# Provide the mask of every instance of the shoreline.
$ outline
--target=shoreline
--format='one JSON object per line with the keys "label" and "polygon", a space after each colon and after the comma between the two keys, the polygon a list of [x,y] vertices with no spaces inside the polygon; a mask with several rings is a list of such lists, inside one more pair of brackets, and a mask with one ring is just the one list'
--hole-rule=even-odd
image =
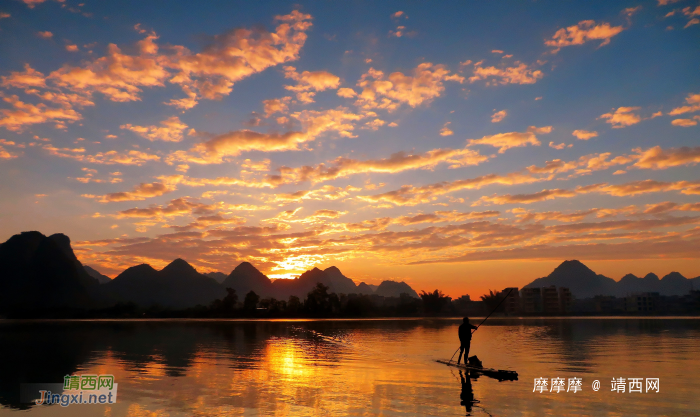
{"label": "shoreline", "polygon": [[[56,322],[225,322],[309,322],[332,321],[342,322],[359,321],[388,321],[392,320],[411,321],[437,320],[452,321],[460,321],[463,317],[388,317],[346,318],[339,317],[335,318],[168,318],[146,317],[144,318],[97,318],[93,319],[79,318],[34,318],[28,319],[24,318],[14,319],[0,318],[0,323],[43,323]],[[678,316],[632,316],[628,315],[616,316],[608,315],[604,316],[529,316],[507,317],[490,317],[489,321],[522,320],[548,320],[552,319],[561,320],[622,320],[681,320],[685,319],[700,320],[700,315]],[[475,316],[469,318],[478,321],[484,317]]]}

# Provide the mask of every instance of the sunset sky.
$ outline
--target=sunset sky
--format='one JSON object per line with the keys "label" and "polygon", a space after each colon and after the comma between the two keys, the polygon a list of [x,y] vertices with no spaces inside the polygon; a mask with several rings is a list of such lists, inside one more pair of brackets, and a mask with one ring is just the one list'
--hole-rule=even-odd
{"label": "sunset sky", "polygon": [[579,259],[598,272],[619,280],[627,272],[638,274],[680,272],[689,278],[700,275],[700,9],[699,0],[483,2],[231,2],[7,0],[0,7],[0,241],[25,230],[68,234],[81,261],[113,277],[127,267],[146,262],[159,269],[180,256],[202,272],[229,271],[246,259],[273,278],[291,278],[310,268],[337,265],[350,279],[376,284],[386,279],[407,281],[416,290],[440,289],[454,297],[522,285],[547,274],[564,259]]}

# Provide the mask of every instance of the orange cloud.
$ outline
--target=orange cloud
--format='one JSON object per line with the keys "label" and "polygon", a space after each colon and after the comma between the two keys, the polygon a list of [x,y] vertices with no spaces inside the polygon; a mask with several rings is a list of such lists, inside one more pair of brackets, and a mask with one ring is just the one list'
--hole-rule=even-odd
{"label": "orange cloud", "polygon": [[600,184],[594,184],[586,186],[580,186],[573,190],[559,189],[546,189],[536,193],[512,195],[508,194],[502,195],[483,196],[479,200],[472,204],[472,206],[478,206],[486,204],[528,204],[558,198],[570,198],[581,194],[585,194],[593,192],[621,197],[655,192],[676,191],[681,191],[682,194],[695,195],[700,195],[700,181],[688,181],[666,182],[651,180],[641,180],[618,185]]}
{"label": "orange cloud", "polygon": [[659,145],[648,149],[644,152],[640,147],[633,151],[639,154],[638,160],[632,166],[636,168],[645,169],[652,169],[659,170],[677,166],[700,163],[700,147],[689,148],[691,147],[672,148],[664,150]]}
{"label": "orange cloud", "polygon": [[0,77],[2,81],[1,86],[6,88],[13,87],[23,89],[34,87],[39,88],[46,87],[44,74],[31,68],[29,64],[24,65],[25,70],[22,72],[14,71],[10,73],[10,76],[4,76]]}
{"label": "orange cloud", "polygon": [[403,103],[415,108],[424,103],[429,103],[434,99],[440,96],[444,89],[444,81],[450,81],[463,82],[463,77],[453,74],[443,66],[430,63],[422,63],[415,68],[412,75],[406,75],[400,72],[395,72],[386,77],[383,72],[370,68],[368,72],[361,77],[357,84],[362,90],[355,104],[366,110],[378,108],[387,110],[391,112],[399,108]]}
{"label": "orange cloud", "polygon": [[544,75],[541,71],[520,62],[516,61],[512,67],[504,66],[500,68],[494,66],[486,67],[482,67],[482,63],[478,62],[474,64],[474,75],[467,80],[471,83],[482,80],[486,80],[486,86],[513,84],[535,84],[539,78],[540,80]]}
{"label": "orange cloud", "polygon": [[598,136],[598,132],[594,131],[578,130],[574,130],[571,134],[580,140],[587,140],[591,138],[596,137]]}
{"label": "orange cloud", "polygon": [[700,110],[700,93],[692,93],[687,96],[685,100],[687,105],[675,108],[667,114],[672,115],[678,115],[691,112],[695,112]]}
{"label": "orange cloud", "polygon": [[149,161],[160,161],[160,156],[136,150],[131,150],[124,152],[113,151],[99,152],[93,155],[84,155],[85,149],[81,148],[72,149],[68,148],[57,148],[48,144],[41,147],[51,155],[55,156],[74,159],[83,162],[98,164],[111,165],[117,164],[124,165],[133,165],[140,166]]}
{"label": "orange cloud", "polygon": [[413,206],[418,204],[431,202],[438,196],[457,191],[467,189],[479,189],[484,186],[495,184],[511,185],[520,184],[526,184],[541,181],[544,179],[537,176],[516,172],[501,176],[497,174],[491,174],[469,179],[459,180],[448,182],[447,181],[418,187],[414,187],[410,185],[405,185],[396,190],[380,194],[369,196],[358,196],[359,199],[366,201],[375,203],[380,202],[386,202],[402,206]]}
{"label": "orange cloud", "polygon": [[213,179],[188,177],[183,175],[171,175],[169,176],[162,176],[158,177],[159,180],[170,187],[173,187],[178,184],[181,184],[194,187],[209,186],[237,186],[253,188],[273,188],[283,183],[277,178],[251,179],[243,179],[227,177],[218,177]]}
{"label": "orange cloud", "polygon": [[697,121],[693,119],[697,119],[700,120],[700,116],[696,116],[692,119],[675,119],[670,123],[675,126],[686,127],[690,127],[695,126],[697,125]]}
{"label": "orange cloud", "polygon": [[550,221],[569,222],[573,222],[580,221],[589,216],[596,214],[600,217],[606,217],[601,212],[601,210],[596,208],[587,210],[578,211],[571,213],[563,213],[558,211],[536,212],[527,211],[521,208],[509,210],[518,218],[517,223]]}
{"label": "orange cloud", "polygon": [[43,39],[49,39],[53,37],[53,33],[49,31],[40,31],[36,33],[37,36]]}
{"label": "orange cloud", "polygon": [[547,127],[530,129],[526,132],[514,132],[502,133],[483,137],[480,139],[469,139],[467,142],[467,146],[481,145],[487,145],[499,148],[499,153],[503,153],[510,148],[519,147],[523,147],[528,145],[537,146],[541,145],[535,134],[536,133],[547,133],[551,132],[551,126]]}
{"label": "orange cloud", "polygon": [[114,44],[108,44],[107,55],[88,63],[83,67],[73,67],[67,64],[62,68],[51,73],[49,77],[56,85],[84,95],[90,95],[94,92],[99,92],[112,101],[123,102],[140,100],[139,95],[142,87],[164,86],[163,82],[170,74],[161,64],[157,54],[158,48],[153,41],[158,38],[155,34],[150,34],[143,40],[138,42],[139,50],[139,55],[131,55],[123,54],[120,48]]}
{"label": "orange cloud", "polygon": [[562,47],[574,45],[581,45],[588,41],[597,40],[603,40],[599,47],[609,44],[612,37],[618,34],[625,29],[621,26],[612,27],[609,23],[596,24],[594,20],[585,20],[580,22],[576,25],[560,29],[553,35],[552,39],[545,41],[545,45],[555,48],[551,53],[557,53]]}
{"label": "orange cloud", "polygon": [[215,210],[219,205],[214,204],[210,205],[204,204],[188,197],[174,199],[169,202],[167,206],[157,205],[151,205],[147,208],[134,208],[120,211],[114,216],[117,218],[153,218],[160,219],[168,217],[173,217],[191,214],[204,214]]}
{"label": "orange cloud", "polygon": [[[566,148],[568,146],[564,143],[558,144],[558,145],[556,144],[552,141],[549,142],[549,147],[554,149],[561,150]],[[569,146],[571,146],[570,144]]]}
{"label": "orange cloud", "polygon": [[384,217],[386,218],[381,218],[366,220],[359,222],[351,223],[347,223],[344,225],[346,230],[353,232],[368,231],[372,231],[383,230],[391,223],[392,219],[388,217]]}
{"label": "orange cloud", "polygon": [[450,211],[437,211],[433,213],[420,214],[411,216],[401,216],[391,221],[391,223],[399,224],[404,226],[423,223],[457,222],[472,219],[480,219],[499,216],[500,212],[496,211],[468,212],[459,212],[455,210]]}
{"label": "orange cloud", "polygon": [[2,146],[0,146],[0,160],[5,160],[12,159],[18,157],[18,155],[14,153],[12,153],[8,151]]}
{"label": "orange cloud", "polygon": [[288,66],[284,67],[285,73],[285,77],[297,81],[297,84],[293,86],[285,86],[286,89],[297,93],[297,100],[303,103],[314,103],[313,97],[316,94],[310,91],[323,91],[329,89],[337,89],[340,83],[340,78],[326,71],[317,71],[313,72],[305,71],[299,74],[294,67]]}
{"label": "orange cloud", "polygon": [[685,15],[691,19],[688,22],[683,28],[687,28],[691,26],[696,24],[700,24],[700,19],[696,18],[696,16],[700,16],[700,6],[698,6],[693,9],[692,7],[687,7],[682,10],[684,14]]}
{"label": "orange cloud", "polygon": [[621,14],[628,16],[626,17],[630,17],[634,14],[640,10],[641,10],[642,6],[638,6],[636,7],[632,7],[626,8],[621,11]]}
{"label": "orange cloud", "polygon": [[210,215],[197,217],[195,221],[183,226],[169,225],[168,227],[180,232],[196,229],[205,229],[214,226],[239,226],[246,223],[246,218],[235,216],[226,217],[220,213]]}
{"label": "orange cloud", "polygon": [[601,187],[599,191],[614,196],[628,196],[653,192],[679,191],[683,194],[690,195],[700,195],[700,181],[685,181],[667,182],[652,180],[642,180],[619,185],[608,185]]}
{"label": "orange cloud", "polygon": [[265,100],[263,101],[264,109],[265,114],[266,112],[266,117],[270,117],[273,114],[278,112],[285,114],[288,112],[288,104],[292,97],[282,97],[284,98]]}
{"label": "orange cloud", "polygon": [[608,119],[606,122],[612,125],[613,128],[622,128],[630,126],[640,122],[643,119],[638,115],[633,112],[640,109],[640,107],[620,107],[613,112],[610,112],[602,115],[598,118]]}
{"label": "orange cloud", "polygon": [[337,95],[344,98],[352,98],[357,96],[356,92],[350,88],[341,88],[337,90]]}
{"label": "orange cloud", "polygon": [[66,51],[72,52],[76,52],[79,50],[78,46],[74,44],[70,44],[65,46]]}
{"label": "orange cloud", "polygon": [[171,188],[161,182],[155,182],[153,183],[141,183],[133,188],[131,191],[111,193],[98,197],[100,202],[104,203],[109,202],[136,201],[144,200],[147,198],[156,197],[175,190],[175,188]]}
{"label": "orange cloud", "polygon": [[183,151],[175,151],[167,159],[168,164],[180,161],[201,164],[217,164],[241,153],[255,150],[268,152],[281,151],[298,151],[300,145],[314,140],[323,133],[333,130],[343,137],[354,137],[351,132],[354,128],[353,122],[361,119],[366,116],[348,112],[344,107],[339,108],[322,111],[313,111],[307,110],[290,115],[301,122],[304,131],[292,131],[281,134],[277,133],[260,133],[248,130],[239,130],[217,135],[206,141],[194,146],[189,152]]}
{"label": "orange cloud", "polygon": [[49,107],[42,103],[35,105],[21,101],[16,94],[11,96],[4,96],[3,100],[11,105],[15,109],[0,109],[0,125],[11,131],[20,132],[28,125],[49,122],[56,122],[58,128],[65,128],[64,122],[73,122],[82,119],[81,115],[68,105],[60,107]]}
{"label": "orange cloud", "polygon": [[574,191],[561,189],[546,189],[535,193],[510,195],[512,194],[486,196],[482,196],[479,200],[472,204],[472,206],[478,206],[488,204],[494,204],[498,205],[509,204],[529,204],[556,198],[568,198],[576,196],[578,192]]}
{"label": "orange cloud", "polygon": [[[282,22],[276,27],[275,32],[267,32],[260,30],[236,29],[215,37],[214,43],[208,46],[203,52],[193,53],[183,46],[175,46],[171,48],[174,53],[165,58],[164,65],[177,73],[168,81],[181,85],[186,93],[209,99],[220,99],[232,91],[234,83],[273,66],[298,59],[299,53],[307,38],[306,32],[312,26],[311,15],[301,13],[295,10],[288,15],[276,16],[275,20]],[[180,106],[180,102],[174,101],[168,104]]]}
{"label": "orange cloud", "polygon": [[285,203],[300,202],[304,200],[337,200],[349,196],[351,192],[359,191],[362,189],[353,186],[337,187],[330,185],[326,185],[314,190],[302,190],[292,193],[280,193],[270,196],[269,202]]}
{"label": "orange cloud", "polygon": [[644,213],[647,214],[664,214],[673,211],[700,211],[700,203],[692,203],[680,204],[673,202],[666,201],[668,202],[657,203],[655,204],[647,204]]}
{"label": "orange cloud", "polygon": [[177,116],[173,116],[160,122],[161,126],[136,126],[129,124],[121,125],[120,128],[130,130],[151,141],[161,140],[168,142],[177,142],[181,141],[183,137],[182,133],[188,126],[184,123]]}
{"label": "orange cloud", "polygon": [[263,221],[270,222],[300,223],[303,224],[315,224],[324,223],[329,219],[336,219],[348,213],[346,211],[342,212],[334,210],[325,209],[317,210],[311,215],[304,217],[297,217],[297,213],[302,210],[302,206],[296,209],[284,211],[269,219]]}
{"label": "orange cloud", "polygon": [[[40,4],[46,1],[47,0],[22,0],[30,9],[35,7],[38,4]],[[66,1],[64,0],[58,0],[56,1],[62,2]]]}
{"label": "orange cloud", "polygon": [[477,165],[482,162],[487,161],[488,157],[482,155],[478,152],[467,149],[434,149],[421,154],[411,154],[404,152],[398,152],[393,154],[388,158],[364,160],[359,160],[343,157],[339,157],[330,162],[329,166],[323,163],[314,167],[308,166],[297,168],[281,168],[284,182],[310,181],[314,183],[326,181],[361,173],[396,173],[408,170],[419,169],[431,169],[439,164],[447,163],[451,169],[463,166]]}
{"label": "orange cloud", "polygon": [[580,166],[580,161],[574,161],[566,162],[559,159],[556,159],[551,161],[547,161],[543,167],[539,167],[534,165],[527,167],[528,171],[534,174],[554,174],[566,172],[573,170]]}
{"label": "orange cloud", "polygon": [[440,131],[440,135],[443,136],[449,136],[454,134],[454,133],[448,126],[452,123],[450,122],[446,122],[443,126]]}
{"label": "orange cloud", "polygon": [[491,122],[493,123],[497,123],[503,120],[507,115],[507,111],[505,110],[500,110],[502,111],[495,112],[491,117]]}
{"label": "orange cloud", "polygon": [[676,116],[680,114],[687,113],[692,113],[700,110],[700,93],[694,94],[690,93],[685,99],[687,105],[675,108],[668,113],[671,116]]}
{"label": "orange cloud", "polygon": [[385,125],[386,123],[385,121],[377,118],[366,122],[362,128],[371,130],[376,131],[381,127]]}
{"label": "orange cloud", "polygon": [[167,81],[181,86],[187,97],[182,99],[174,99],[167,103],[183,109],[194,108],[199,98],[219,99],[231,92],[235,82],[273,66],[299,58],[298,54],[306,39],[306,32],[311,26],[311,16],[294,11],[288,15],[275,17],[280,23],[274,32],[257,31],[245,29],[236,29],[215,37],[213,43],[200,53],[193,53],[183,46],[170,46],[168,53],[162,55],[156,42],[158,36],[153,32],[137,43],[138,53],[133,55],[126,54],[115,44],[108,45],[107,55],[79,67],[66,65],[48,76],[58,86],[85,95],[99,92],[112,101],[122,102],[139,100],[143,87],[161,87]]}

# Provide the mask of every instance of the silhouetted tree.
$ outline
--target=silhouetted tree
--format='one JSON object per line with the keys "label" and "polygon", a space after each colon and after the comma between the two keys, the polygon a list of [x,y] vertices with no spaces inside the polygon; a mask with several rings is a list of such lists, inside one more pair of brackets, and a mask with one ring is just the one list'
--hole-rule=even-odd
{"label": "silhouetted tree", "polygon": [[[489,290],[489,294],[485,294],[480,297],[487,307],[489,311],[493,310],[502,301],[502,297],[501,293],[497,291]],[[497,311],[501,311],[505,308],[503,303],[501,304]]]}
{"label": "silhouetted tree", "polygon": [[212,310],[221,310],[223,305],[223,303],[221,299],[216,299],[210,303],[209,309]]}
{"label": "silhouetted tree", "polygon": [[222,307],[227,310],[233,310],[235,307],[238,300],[238,297],[235,290],[231,288],[226,288],[227,294],[224,298],[222,302]]}
{"label": "silhouetted tree", "polygon": [[451,302],[451,298],[445,295],[440,291],[437,288],[433,293],[424,291],[420,294],[423,304],[424,310],[426,314],[435,314],[440,312],[446,306]]}
{"label": "silhouetted tree", "polygon": [[340,310],[340,302],[338,296],[334,293],[328,294],[329,287],[322,284],[322,283],[318,283],[311,292],[309,292],[305,301],[305,308],[311,315],[320,316],[327,316]]}
{"label": "silhouetted tree", "polygon": [[255,292],[251,290],[250,292],[246,294],[244,301],[244,310],[251,312],[256,310],[258,302],[259,302],[260,298]]}
{"label": "silhouetted tree", "polygon": [[418,314],[420,307],[421,300],[415,298],[406,293],[401,293],[399,299],[399,303],[397,307],[397,313],[402,316],[409,315],[409,316]]}
{"label": "silhouetted tree", "polygon": [[347,302],[344,309],[344,314],[348,316],[357,317],[365,317],[373,315],[376,309],[376,308],[369,295],[361,295],[353,294],[347,298]]}
{"label": "silhouetted tree", "polygon": [[297,314],[301,309],[302,308],[302,304],[299,298],[299,297],[294,296],[290,296],[287,303],[285,311],[290,314],[293,315]]}

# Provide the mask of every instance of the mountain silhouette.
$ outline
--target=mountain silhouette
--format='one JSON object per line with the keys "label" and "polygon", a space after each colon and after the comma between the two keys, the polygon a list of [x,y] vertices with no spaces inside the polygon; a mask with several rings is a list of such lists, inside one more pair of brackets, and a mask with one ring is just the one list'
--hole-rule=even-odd
{"label": "mountain silhouette", "polygon": [[325,272],[316,267],[311,270],[308,270],[295,279],[277,279],[272,284],[272,290],[275,296],[275,297],[284,299],[292,295],[303,299],[315,287],[317,283],[321,283],[329,287],[330,280]]}
{"label": "mountain silhouette", "polygon": [[264,296],[272,294],[271,284],[271,280],[256,268],[250,262],[242,262],[228,275],[222,283],[223,288],[231,288],[235,290],[241,299],[250,291],[254,291],[256,294]]}
{"label": "mountain silhouette", "polygon": [[657,275],[652,273],[647,274],[643,279],[631,274],[626,274],[619,282],[612,279],[596,273],[578,260],[565,261],[546,277],[539,278],[528,284],[524,288],[544,287],[554,285],[558,287],[568,287],[576,298],[587,298],[599,295],[609,295],[622,297],[634,292],[658,292],[662,295],[670,296],[677,295],[685,295],[693,286],[697,288],[700,283],[700,277],[689,279],[677,272],[673,272],[659,279]]}
{"label": "mountain silhouette", "polygon": [[15,235],[0,245],[0,312],[23,310],[47,309],[61,307],[79,308],[92,306],[93,302],[90,296],[91,288],[98,286],[98,281],[89,276],[71,249],[69,238],[62,234],[55,234],[48,237],[39,232],[31,231]]}
{"label": "mountain silhouette", "polygon": [[224,273],[220,272],[208,272],[210,273],[205,273],[204,275],[210,278],[212,278],[219,283],[223,283],[223,282],[227,277],[228,276]]}
{"label": "mountain silhouette", "polygon": [[97,280],[100,284],[104,284],[108,282],[111,282],[112,279],[96,270],[88,265],[84,265],[83,267],[86,272],[92,277]]}
{"label": "mountain silhouette", "polygon": [[361,283],[357,285],[357,292],[358,294],[362,294],[369,295],[374,293],[374,288],[364,282],[361,282]]}
{"label": "mountain silhouette", "polygon": [[399,282],[387,280],[381,283],[376,289],[374,293],[386,297],[400,297],[401,293],[405,293],[414,298],[419,298],[417,293],[407,284],[403,281]]}
{"label": "mountain silhouette", "polygon": [[358,292],[357,287],[353,281],[342,274],[342,273],[336,266],[331,266],[323,271],[328,279],[328,284],[324,284],[330,286],[330,291],[338,294],[343,293],[345,294],[356,293]]}
{"label": "mountain silhouette", "polygon": [[156,305],[168,308],[185,308],[197,305],[207,305],[217,298],[223,298],[226,294],[225,289],[213,279],[199,273],[187,262],[178,258],[158,272],[148,264],[143,264],[128,268],[110,282],[103,285],[105,293],[113,302],[132,302],[143,307],[147,307]]}

